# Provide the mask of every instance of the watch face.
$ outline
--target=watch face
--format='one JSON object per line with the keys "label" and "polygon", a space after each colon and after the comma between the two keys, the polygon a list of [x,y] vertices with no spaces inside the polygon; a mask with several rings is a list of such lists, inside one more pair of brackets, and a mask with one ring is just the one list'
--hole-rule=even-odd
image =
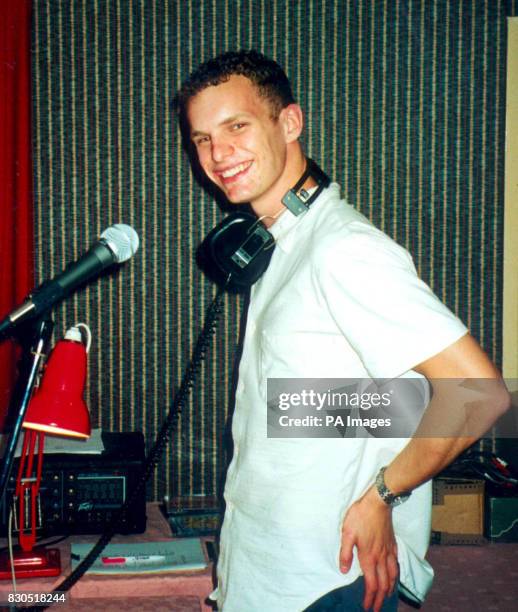
{"label": "watch face", "polygon": [[408,493],[404,493],[399,495],[393,496],[392,503],[389,505],[395,506],[399,505],[407,501],[410,496],[410,494]]}

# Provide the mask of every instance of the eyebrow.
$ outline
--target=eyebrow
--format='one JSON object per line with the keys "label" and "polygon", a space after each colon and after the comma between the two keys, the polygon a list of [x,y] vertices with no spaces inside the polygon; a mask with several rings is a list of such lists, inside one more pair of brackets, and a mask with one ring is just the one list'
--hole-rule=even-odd
{"label": "eyebrow", "polygon": [[[246,113],[239,113],[237,114],[225,119],[218,124],[218,126],[224,126],[230,124],[239,119],[243,119],[247,117]],[[194,137],[207,135],[206,133],[198,130],[195,130],[190,133],[191,138],[195,138]]]}

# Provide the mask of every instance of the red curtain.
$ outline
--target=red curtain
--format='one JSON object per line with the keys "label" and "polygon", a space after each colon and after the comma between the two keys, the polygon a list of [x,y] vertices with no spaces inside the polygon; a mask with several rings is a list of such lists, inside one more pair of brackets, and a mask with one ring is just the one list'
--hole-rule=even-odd
{"label": "red curtain", "polygon": [[[31,145],[30,128],[30,40],[31,0],[0,0],[0,316],[1,320],[15,306],[21,302],[32,286],[33,280],[33,261]],[[0,430],[5,420],[6,411],[14,379],[16,363],[16,347],[12,341],[4,341],[0,346]]]}

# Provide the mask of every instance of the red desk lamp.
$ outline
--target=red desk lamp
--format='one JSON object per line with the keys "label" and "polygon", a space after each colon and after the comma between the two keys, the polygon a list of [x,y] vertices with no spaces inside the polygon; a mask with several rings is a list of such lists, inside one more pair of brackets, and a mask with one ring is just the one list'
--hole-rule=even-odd
{"label": "red desk lamp", "polygon": [[[12,565],[9,553],[0,554],[0,579],[11,579],[13,567],[16,578],[23,578],[60,575],[61,569],[59,549],[33,549],[36,539],[36,528],[42,524],[41,509],[39,502],[39,493],[42,469],[44,440],[45,434],[82,439],[87,439],[91,432],[89,413],[83,398],[86,376],[86,359],[91,340],[90,331],[86,325],[79,324],[67,331],[64,340],[58,342],[51,354],[40,385],[29,403],[24,421],[22,426],[25,430],[22,453],[20,459],[13,506],[14,517],[16,513],[14,507],[18,501],[18,513],[15,525],[19,531],[19,542],[22,550],[14,554]],[[80,325],[86,328],[88,336],[86,348],[82,342]],[[38,442],[37,465],[34,465],[36,442]]]}

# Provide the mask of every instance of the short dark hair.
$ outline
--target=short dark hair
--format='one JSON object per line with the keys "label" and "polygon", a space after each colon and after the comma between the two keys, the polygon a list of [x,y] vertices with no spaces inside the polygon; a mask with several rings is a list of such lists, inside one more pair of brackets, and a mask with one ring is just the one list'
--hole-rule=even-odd
{"label": "short dark hair", "polygon": [[295,102],[290,83],[284,71],[278,63],[255,50],[240,50],[226,52],[201,64],[188,78],[183,84],[175,99],[176,108],[179,115],[185,119],[185,114],[188,101],[194,96],[209,86],[216,86],[229,80],[232,75],[239,75],[246,77],[257,87],[259,94],[269,102],[272,110],[272,118],[276,119],[283,108]]}

